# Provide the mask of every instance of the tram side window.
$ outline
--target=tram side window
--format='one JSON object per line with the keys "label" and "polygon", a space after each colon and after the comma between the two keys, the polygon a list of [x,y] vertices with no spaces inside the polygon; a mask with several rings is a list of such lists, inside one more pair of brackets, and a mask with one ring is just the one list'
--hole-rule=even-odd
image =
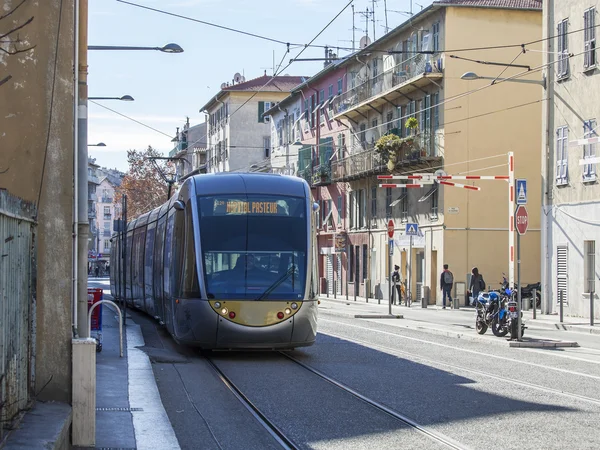
{"label": "tram side window", "polygon": [[126,294],[125,292],[126,299],[132,299],[132,293],[131,289],[132,283],[131,284],[132,276],[132,255],[133,235],[133,231],[129,231],[127,234],[126,243],[126,264],[125,262],[126,276],[125,284]]}
{"label": "tram side window", "polygon": [[146,297],[151,296],[153,282],[152,281],[153,255],[154,244],[155,238],[156,226],[156,222],[155,222],[148,225],[146,236],[145,249],[144,279],[145,281]]}
{"label": "tram side window", "polygon": [[166,246],[165,271],[165,291],[169,293],[172,297],[181,297],[181,284],[182,262],[183,248],[185,240],[185,213],[176,211],[170,214],[167,223],[167,234],[171,244]]}
{"label": "tram side window", "polygon": [[185,213],[185,245],[183,259],[182,298],[196,298],[200,297],[198,280],[196,268],[195,247],[195,239],[193,229],[191,202],[188,201]]}
{"label": "tram side window", "polygon": [[165,296],[169,296],[172,293],[171,286],[172,279],[171,274],[171,268],[173,264],[173,255],[172,257],[173,248],[172,241],[173,243],[174,212],[168,216],[167,220],[165,237],[164,252],[164,267],[163,265],[164,282],[163,287]]}

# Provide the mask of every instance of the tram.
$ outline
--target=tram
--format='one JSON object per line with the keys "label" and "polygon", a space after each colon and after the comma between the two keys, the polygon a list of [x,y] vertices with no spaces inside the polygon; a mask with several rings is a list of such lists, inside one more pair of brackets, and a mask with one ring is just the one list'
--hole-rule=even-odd
{"label": "tram", "polygon": [[128,223],[125,231],[112,235],[110,290],[115,298],[124,299],[129,306],[142,310],[161,322],[177,342],[206,349],[290,349],[314,344],[317,330],[317,284],[316,207],[307,184],[303,179],[273,174],[220,173],[194,176],[186,179],[168,202]]}

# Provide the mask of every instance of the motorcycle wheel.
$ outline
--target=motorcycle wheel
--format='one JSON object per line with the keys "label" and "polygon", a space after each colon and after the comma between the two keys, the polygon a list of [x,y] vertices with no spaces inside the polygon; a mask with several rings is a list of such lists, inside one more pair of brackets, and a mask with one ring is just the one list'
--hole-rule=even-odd
{"label": "motorcycle wheel", "polygon": [[493,319],[492,326],[492,331],[495,336],[499,337],[503,337],[507,335],[509,330],[505,321],[502,323],[500,323],[497,316]]}
{"label": "motorcycle wheel", "polygon": [[480,319],[476,320],[476,327],[477,333],[481,335],[485,334],[488,328],[487,324],[482,320],[478,320]]}
{"label": "motorcycle wheel", "polygon": [[541,308],[541,293],[538,291],[536,291],[536,308]]}

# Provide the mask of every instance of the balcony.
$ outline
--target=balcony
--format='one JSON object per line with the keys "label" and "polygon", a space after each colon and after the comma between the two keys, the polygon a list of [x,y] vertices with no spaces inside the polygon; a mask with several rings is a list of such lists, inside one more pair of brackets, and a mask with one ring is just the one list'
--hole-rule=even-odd
{"label": "balcony", "polygon": [[109,238],[111,237],[111,233],[110,230],[103,230],[103,232],[102,236],[105,237]]}
{"label": "balcony", "polygon": [[95,219],[96,217],[96,211],[94,210],[88,210],[88,219]]}
{"label": "balcony", "polygon": [[439,55],[429,55],[419,54],[376,76],[336,97],[333,103],[333,119],[339,119],[344,116],[353,119],[361,114],[364,118],[366,112],[372,108],[377,108],[402,97],[406,98],[409,94],[443,78],[442,61]]}
{"label": "balcony", "polygon": [[112,214],[104,214],[103,216],[103,220],[111,220],[112,218]]}
{"label": "balcony", "polygon": [[101,197],[101,203],[113,203],[113,198],[109,197]]}
{"label": "balcony", "polygon": [[[387,160],[380,155],[373,146],[366,150],[360,151],[338,161],[334,161],[331,165],[331,177],[333,182],[344,181],[350,181],[374,175],[389,174],[390,172],[387,166]],[[436,155],[433,147],[429,144],[425,147],[421,144],[431,142],[417,135],[412,146],[407,145],[402,148],[397,156],[394,170],[413,170],[415,171],[429,169],[438,166],[442,163],[442,158]]]}

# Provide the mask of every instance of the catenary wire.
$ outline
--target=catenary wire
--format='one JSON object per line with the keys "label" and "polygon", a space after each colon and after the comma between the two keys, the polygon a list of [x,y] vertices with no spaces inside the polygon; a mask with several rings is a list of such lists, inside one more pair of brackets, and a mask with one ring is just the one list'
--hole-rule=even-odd
{"label": "catenary wire", "polygon": [[[298,53],[294,59],[299,57],[308,47],[311,44],[342,14],[353,2],[355,0],[350,0],[336,15],[335,17],[328,22],[306,46]],[[292,60],[282,69],[275,72],[273,76],[257,91],[250,97],[239,107],[231,113],[230,117],[232,116],[244,106],[253,98],[266,87],[269,83],[273,81],[278,74],[283,72],[292,64],[293,60]]]}
{"label": "catenary wire", "polygon": [[[42,170],[37,198],[37,202],[34,220],[37,220],[39,214],[41,197],[45,175],[46,165],[52,127],[52,122],[55,103],[55,96],[56,80],[59,52],[59,40],[61,35],[61,31],[63,8],[63,0],[60,0],[58,12],[58,19],[55,44],[54,53],[54,62],[51,91],[50,96],[50,106],[48,114],[48,123],[46,137],[46,142],[42,166]],[[21,6],[21,2],[17,7]],[[75,149],[76,153],[79,149]],[[79,187],[75,186],[76,190]]]}
{"label": "catenary wire", "polygon": [[[159,13],[211,26],[229,31],[246,35],[260,39],[285,45],[321,48],[335,48],[341,50],[350,51],[354,52],[355,50],[349,47],[319,45],[317,44],[299,44],[244,31],[231,27],[224,26],[182,15],[138,4],[124,0],[117,0],[118,2],[136,7],[153,11]],[[524,43],[487,46],[443,50],[439,50],[435,53],[448,52],[458,52],[471,51],[490,50],[522,47],[556,38],[558,36],[554,35],[548,37]],[[434,51],[413,51],[411,52],[401,52],[407,54],[432,54]],[[586,28],[572,30],[565,33],[567,35],[584,31]],[[381,52],[388,53],[388,50],[369,50],[375,52]],[[405,23],[411,23],[413,19],[409,17],[401,26]],[[590,27],[595,28],[600,27],[600,24]]]}

